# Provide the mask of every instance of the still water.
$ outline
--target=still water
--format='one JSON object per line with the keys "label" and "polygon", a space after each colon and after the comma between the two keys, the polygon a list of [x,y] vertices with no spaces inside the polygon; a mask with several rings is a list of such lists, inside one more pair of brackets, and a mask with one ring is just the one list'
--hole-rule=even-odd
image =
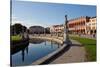
{"label": "still water", "polygon": [[[33,40],[29,43],[25,45],[27,46],[23,45],[25,46],[19,46],[24,48],[18,49],[18,46],[16,51],[16,49],[14,49],[12,51],[13,53],[11,55],[11,62],[12,66],[16,66],[29,65],[36,61],[37,60],[43,57],[52,52],[56,50],[60,47],[61,47],[61,44],[56,43],[51,41],[37,40]],[[13,51],[15,50],[15,52]]]}

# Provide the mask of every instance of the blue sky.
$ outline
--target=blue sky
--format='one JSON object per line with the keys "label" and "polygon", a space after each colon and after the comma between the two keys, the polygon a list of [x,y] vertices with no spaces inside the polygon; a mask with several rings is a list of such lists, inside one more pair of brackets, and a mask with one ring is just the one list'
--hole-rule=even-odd
{"label": "blue sky", "polygon": [[15,24],[13,23],[18,23],[18,22],[23,24],[24,25],[28,27],[35,25],[40,25],[46,27],[53,25],[59,24],[63,24],[65,20],[65,17],[64,17],[67,13],[68,17],[68,20],[80,17],[81,16],[89,16],[91,17],[96,16],[96,6],[82,5],[77,5],[67,4],[47,3],[35,2],[21,1],[17,1],[13,0],[12,3],[12,21],[13,19],[12,23]]}

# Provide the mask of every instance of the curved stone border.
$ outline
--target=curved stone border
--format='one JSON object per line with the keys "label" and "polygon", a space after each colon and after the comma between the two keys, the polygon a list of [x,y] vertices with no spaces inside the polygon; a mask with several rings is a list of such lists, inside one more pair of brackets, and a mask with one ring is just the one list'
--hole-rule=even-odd
{"label": "curved stone border", "polygon": [[32,65],[38,65],[43,64],[50,60],[51,58],[52,60],[52,56],[53,57],[59,53],[67,47],[67,45],[65,43],[64,45],[55,51],[49,54],[38,60],[32,63]]}
{"label": "curved stone border", "polygon": [[63,40],[59,39],[60,38],[56,39],[58,38],[48,37],[37,37],[31,36],[30,39],[42,39],[47,40],[56,41],[58,43],[63,44]]}
{"label": "curved stone border", "polygon": [[56,38],[48,37],[31,37],[30,39],[34,38],[32,39],[36,38],[37,39],[43,39],[55,41],[58,43],[62,44],[64,45],[63,46],[49,54],[38,60],[32,63],[32,65],[38,65],[43,64],[47,62],[51,59],[53,59],[51,58],[58,54],[62,51],[67,47],[67,44],[63,44],[63,42],[62,40]]}

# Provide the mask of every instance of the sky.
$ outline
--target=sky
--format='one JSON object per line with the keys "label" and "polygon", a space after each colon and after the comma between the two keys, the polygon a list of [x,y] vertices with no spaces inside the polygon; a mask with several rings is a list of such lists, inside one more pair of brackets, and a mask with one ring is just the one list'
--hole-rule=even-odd
{"label": "sky", "polygon": [[68,4],[64,4],[50,3],[36,2],[20,1],[12,0],[12,24],[18,23],[22,23],[20,24],[27,26],[25,27],[29,27],[32,26],[37,25],[45,27],[48,27],[54,25],[64,24],[65,20],[65,15],[69,16],[68,17],[68,20],[76,18],[83,16],[89,16],[91,17],[96,16],[96,6],[92,5],[80,5]]}

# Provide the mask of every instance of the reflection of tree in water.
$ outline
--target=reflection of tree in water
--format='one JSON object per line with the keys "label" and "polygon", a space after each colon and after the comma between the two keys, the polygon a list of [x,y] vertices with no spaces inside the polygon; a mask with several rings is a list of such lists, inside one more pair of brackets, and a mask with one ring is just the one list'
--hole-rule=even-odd
{"label": "reflection of tree in water", "polygon": [[31,38],[30,43],[37,44],[39,44],[45,42],[45,40],[39,39],[32,39]]}
{"label": "reflection of tree in water", "polygon": [[22,49],[22,60],[24,63],[25,53],[25,49],[27,54],[28,54],[28,45],[26,48]]}
{"label": "reflection of tree in water", "polygon": [[28,45],[26,48],[26,52],[28,55]]}
{"label": "reflection of tree in water", "polygon": [[24,62],[25,53],[25,49],[27,54],[28,54],[28,48],[29,42],[27,43],[21,44],[17,46],[16,47],[12,46],[11,51],[11,59],[10,64],[12,67],[12,55],[20,51],[22,52],[21,56],[22,54],[22,61]]}
{"label": "reflection of tree in water", "polygon": [[11,55],[12,55],[26,48],[27,46],[28,48],[29,43],[30,42],[27,43],[19,44],[15,46],[11,45]]}
{"label": "reflection of tree in water", "polygon": [[24,50],[26,49],[23,49],[22,52],[22,60],[24,63]]}

